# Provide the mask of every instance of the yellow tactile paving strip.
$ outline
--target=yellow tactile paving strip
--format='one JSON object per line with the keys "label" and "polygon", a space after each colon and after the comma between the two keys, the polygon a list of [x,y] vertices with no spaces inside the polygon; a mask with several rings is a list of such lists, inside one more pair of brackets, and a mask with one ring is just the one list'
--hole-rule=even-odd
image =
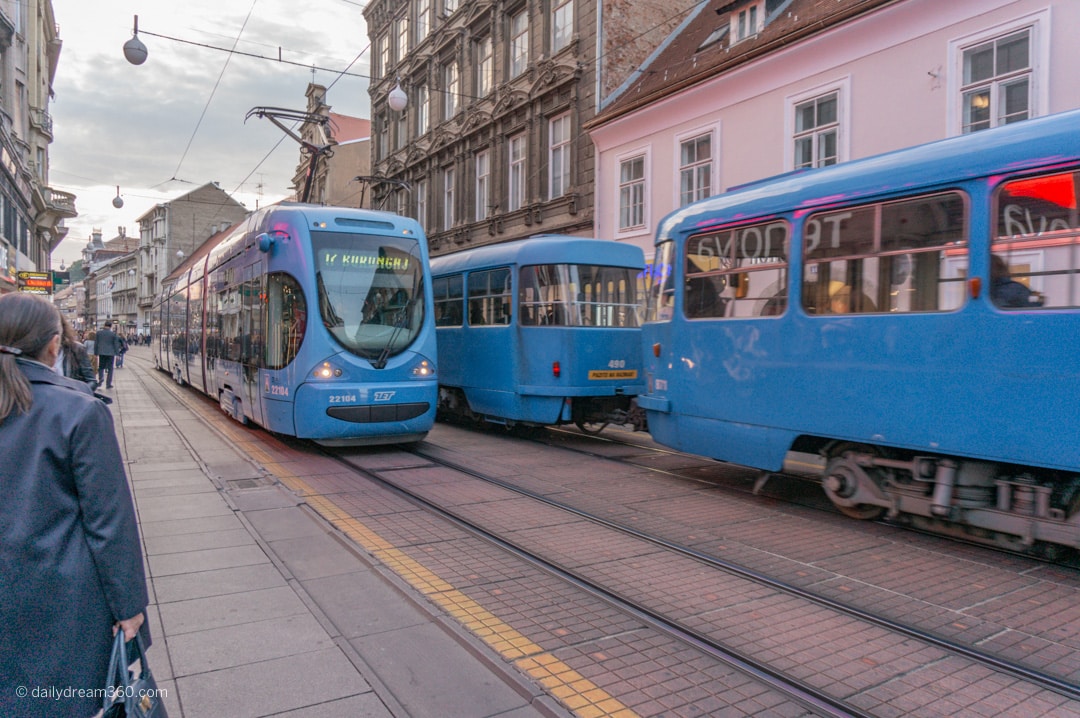
{"label": "yellow tactile paving strip", "polygon": [[540,685],[577,715],[586,718],[609,716],[616,718],[635,718],[637,714],[563,662],[501,620],[404,552],[398,549],[356,518],[351,517],[328,497],[319,494],[300,477],[290,473],[273,457],[261,454],[257,446],[246,442],[245,449],[283,484],[301,496],[315,511],[413,587],[438,605],[463,626]]}

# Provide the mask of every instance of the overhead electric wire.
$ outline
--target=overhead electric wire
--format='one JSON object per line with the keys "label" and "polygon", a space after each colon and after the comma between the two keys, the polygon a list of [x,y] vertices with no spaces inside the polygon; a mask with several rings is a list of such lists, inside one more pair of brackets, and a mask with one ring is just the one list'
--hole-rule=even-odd
{"label": "overhead electric wire", "polygon": [[[178,173],[188,153],[196,135],[206,114],[232,58],[231,53],[226,59],[224,64],[199,118],[196,125],[171,179],[175,180]],[[234,41],[233,49],[234,51],[242,35],[258,1],[259,0],[253,0],[247,15]]]}

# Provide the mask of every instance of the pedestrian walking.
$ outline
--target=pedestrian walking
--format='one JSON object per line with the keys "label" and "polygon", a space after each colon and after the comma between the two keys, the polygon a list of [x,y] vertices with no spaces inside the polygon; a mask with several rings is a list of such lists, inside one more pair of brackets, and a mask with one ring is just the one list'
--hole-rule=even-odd
{"label": "pedestrian walking", "polygon": [[[101,708],[114,631],[122,630],[129,640],[139,633],[145,646],[151,637],[144,622],[148,596],[133,504],[110,411],[84,383],[60,376],[52,370],[61,346],[62,323],[58,311],[49,302],[30,294],[13,293],[0,296],[0,457],[0,486],[4,486],[4,501],[0,502],[0,681],[0,716],[88,718]],[[50,695],[34,697],[34,689],[50,689]]]}
{"label": "pedestrian walking", "polygon": [[75,332],[65,318],[61,315],[62,328],[61,345],[54,369],[58,374],[87,383],[93,389],[97,387],[96,374],[93,368],[92,363],[84,345],[77,340]]}
{"label": "pedestrian walking", "polygon": [[123,368],[125,355],[129,347],[128,341],[123,337],[118,335],[117,338],[119,345],[118,351],[115,357],[115,368]]}
{"label": "pedestrian walking", "polygon": [[116,355],[120,353],[120,338],[112,329],[112,320],[107,320],[104,324],[102,330],[97,333],[95,344],[95,351],[99,360],[97,378],[99,385],[104,382],[108,389],[113,388],[114,360]]}
{"label": "pedestrian walking", "polygon": [[98,366],[98,358],[95,351],[96,335],[96,331],[92,329],[87,332],[83,344],[86,351],[91,360],[91,364],[95,377],[97,376]]}

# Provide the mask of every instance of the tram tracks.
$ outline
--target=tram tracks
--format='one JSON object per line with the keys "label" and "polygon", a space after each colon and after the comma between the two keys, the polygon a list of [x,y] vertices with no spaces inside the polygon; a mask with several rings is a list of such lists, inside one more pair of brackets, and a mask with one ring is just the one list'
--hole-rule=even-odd
{"label": "tram tracks", "polygon": [[[819,715],[874,715],[864,705],[873,703],[876,688],[893,681],[911,682],[910,673],[927,669],[931,683],[936,683],[934,665],[948,672],[978,669],[990,671],[1004,681],[1027,685],[1029,690],[1050,692],[1080,708],[1080,688],[1058,678],[839,603],[683,546],[678,546],[516,486],[414,447],[411,452],[432,464],[564,512],[601,527],[658,547],[666,554],[658,562],[668,564],[677,556],[738,580],[752,582],[771,591],[763,600],[784,603],[792,599],[816,606],[807,614],[810,622],[836,623],[836,617],[823,618],[818,609],[835,613],[851,621],[878,629],[869,641],[879,641],[910,655],[923,654],[925,662],[901,659],[893,676],[881,670],[882,677],[847,694],[828,689],[843,683],[825,672],[800,678],[797,671],[776,667],[790,661],[791,655],[778,662],[760,657],[729,642],[733,628],[709,630],[713,620],[697,615],[690,622],[674,617],[664,608],[627,594],[626,586],[598,580],[595,572],[537,551],[532,540],[515,541],[505,532],[488,528],[474,516],[476,505],[453,508],[419,488],[400,485],[388,472],[358,469],[414,502],[559,577],[603,599],[643,621],[774,688]],[[856,634],[865,633],[865,628],[845,629]],[[927,647],[942,653],[927,657]],[[846,649],[858,653],[857,645]],[[749,609],[744,605],[738,611],[745,613]],[[805,608],[794,608],[801,616]],[[871,660],[868,653],[861,660]],[[690,606],[683,609],[692,615]]]}
{"label": "tram tracks", "polygon": [[687,557],[711,568],[750,580],[784,594],[793,596],[888,630],[937,647],[1014,677],[1030,682],[1074,700],[1080,701],[1080,687],[1058,677],[1022,665],[936,635],[932,633],[830,598],[760,572],[605,518],[506,481],[492,477],[418,449],[412,449],[413,453],[430,461],[553,507],[660,547],[673,553]]}

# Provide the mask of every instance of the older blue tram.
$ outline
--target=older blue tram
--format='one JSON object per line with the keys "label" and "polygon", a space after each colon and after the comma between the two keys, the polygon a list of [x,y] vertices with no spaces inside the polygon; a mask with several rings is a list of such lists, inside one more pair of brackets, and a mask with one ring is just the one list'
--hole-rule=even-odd
{"label": "older blue tram", "polygon": [[843,512],[859,518],[887,514],[940,531],[1023,548],[1039,543],[1080,548],[1080,211],[1080,112],[1067,112],[835,166],[780,176],[683,207],[665,218],[658,229],[656,264],[649,290],[644,336],[647,390],[639,399],[654,439],[672,447],[770,471],[780,470],[793,451],[819,455],[825,492]]}
{"label": "older blue tram", "polygon": [[616,242],[557,235],[540,235],[529,238],[476,248],[432,259],[433,289],[440,360],[439,410],[442,414],[509,425],[555,425],[573,422],[587,432],[599,431],[608,423],[634,423],[633,397],[644,388],[641,372],[639,279],[645,264],[641,249]]}
{"label": "older blue tram", "polygon": [[156,366],[218,400],[223,410],[240,422],[255,422],[268,430],[330,445],[372,444],[420,440],[433,426],[436,407],[435,341],[426,240],[416,221],[388,213],[300,204],[280,204],[256,211],[213,245],[204,249],[170,278],[153,314],[154,349]]}

